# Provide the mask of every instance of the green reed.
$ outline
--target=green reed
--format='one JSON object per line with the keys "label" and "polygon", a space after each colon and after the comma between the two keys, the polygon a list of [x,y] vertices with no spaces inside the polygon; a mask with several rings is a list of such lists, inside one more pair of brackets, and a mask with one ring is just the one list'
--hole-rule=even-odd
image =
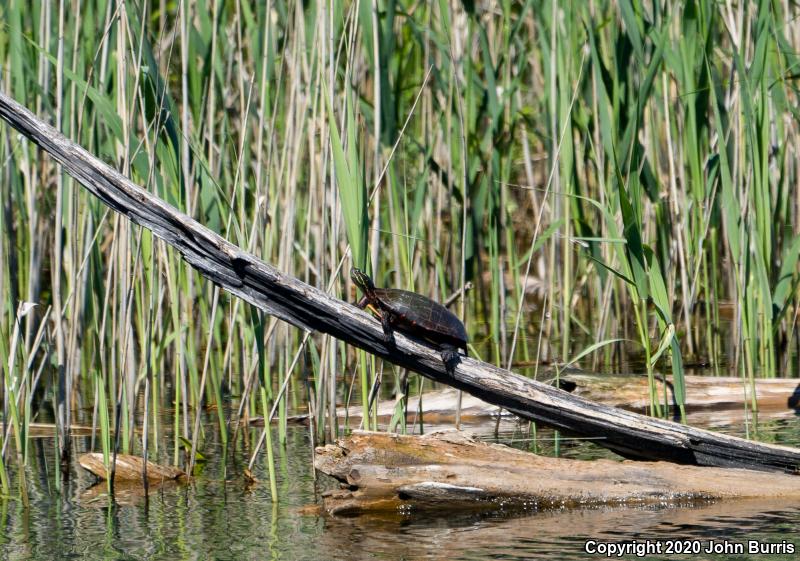
{"label": "green reed", "polygon": [[[355,296],[347,273],[352,264],[370,270],[379,284],[412,289],[442,301],[471,281],[475,287],[458,305],[479,356],[497,364],[572,363],[606,369],[632,365],[649,375],[654,414],[666,414],[668,404],[655,391],[655,377],[670,370],[680,404],[685,359],[729,365],[750,382],[757,376],[793,374],[800,238],[795,137],[797,52],[790,26],[798,14],[771,0],[736,5],[733,18],[727,4],[702,0],[646,4],[628,0],[566,3],[547,0],[415,3],[399,0],[371,2],[147,3],[140,5],[88,0],[75,12],[65,2],[31,3],[0,1],[0,86],[82,145],[168,202],[284,271],[348,300]],[[107,462],[117,440],[120,452],[143,453],[142,394],[148,389],[148,456],[188,466],[207,446],[202,413],[211,407],[225,445],[240,451],[253,445],[237,423],[276,410],[277,439],[266,430],[268,454],[284,445],[288,416],[307,410],[317,443],[338,435],[337,406],[360,403],[365,429],[378,425],[365,404],[381,365],[326,337],[306,337],[253,312],[200,277],[171,248],[106,209],[8,128],[0,126],[4,208],[0,215],[0,352],[8,419],[25,473],[28,425],[56,395],[57,431],[65,436],[69,423],[96,425]],[[0,457],[0,484],[7,495],[13,464]],[[403,374],[386,370],[382,386],[402,388]],[[734,310],[730,333],[720,329],[726,307]],[[19,301],[39,304],[17,319]],[[277,494],[272,456],[265,468]],[[390,424],[405,427],[404,410]],[[94,419],[74,405],[89,403]]]}

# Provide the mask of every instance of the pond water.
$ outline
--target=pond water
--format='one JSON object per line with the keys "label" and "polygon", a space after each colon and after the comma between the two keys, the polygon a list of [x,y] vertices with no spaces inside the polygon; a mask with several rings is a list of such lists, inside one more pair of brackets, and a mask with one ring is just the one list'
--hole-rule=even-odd
{"label": "pond water", "polygon": [[[224,459],[211,416],[205,426],[211,442],[204,451],[209,461],[193,483],[152,488],[147,499],[135,489],[118,488],[116,504],[110,504],[103,485],[92,487],[93,477],[74,467],[71,479],[57,492],[52,472],[52,439],[34,439],[28,478],[30,505],[26,509],[19,500],[0,501],[0,559],[282,559],[287,560],[420,559],[573,559],[606,558],[626,541],[649,555],[637,556],[634,548],[620,559],[754,559],[750,548],[773,548],[757,559],[796,559],[800,550],[800,506],[787,501],[734,501],[676,506],[662,505],[633,508],[594,508],[535,512],[456,515],[399,514],[376,517],[329,517],[304,508],[319,502],[319,494],[337,484],[322,474],[316,480],[311,468],[308,429],[290,426],[286,447],[276,446],[279,501],[271,502],[266,466],[261,461],[254,470],[260,483],[247,486],[240,475],[250,453],[244,445]],[[800,420],[789,411],[761,424],[760,435],[764,440],[800,445]],[[566,440],[560,444],[561,456],[584,458],[614,456],[590,442]],[[553,453],[554,432],[539,429],[536,442],[540,452]],[[524,448],[532,446],[521,431],[500,433],[499,440]],[[90,442],[84,437],[76,439],[77,452],[85,451]],[[169,463],[170,451],[162,450],[156,459]],[[251,430],[249,442],[254,442],[259,430]],[[705,553],[716,548],[726,554]]]}

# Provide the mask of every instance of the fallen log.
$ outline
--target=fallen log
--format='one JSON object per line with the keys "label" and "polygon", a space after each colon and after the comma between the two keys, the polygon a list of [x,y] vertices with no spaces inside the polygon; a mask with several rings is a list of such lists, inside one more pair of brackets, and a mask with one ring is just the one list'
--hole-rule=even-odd
{"label": "fallen log", "polygon": [[[116,466],[114,478],[115,482],[142,482],[144,462],[140,456],[124,454],[118,454],[116,458]],[[186,473],[179,469],[171,466],[164,466],[147,461],[147,468],[146,472],[148,480],[152,482],[158,482],[181,479],[186,477]],[[108,477],[107,471],[103,461],[103,455],[99,453],[87,453],[80,456],[78,460],[82,467],[104,481]]]}
{"label": "fallen log", "polygon": [[[616,376],[573,372],[561,377],[562,384],[570,384],[570,393],[594,401],[632,410],[645,410],[650,408],[648,382],[647,377],[638,375]],[[745,404],[749,405],[752,398],[752,389],[749,383],[737,377],[695,376],[685,376],[686,396],[686,410],[705,408],[723,409],[728,408],[740,408]],[[790,402],[800,389],[800,379],[790,379],[773,378],[755,380],[755,395],[758,408],[766,407],[779,408],[796,408]],[[656,379],[656,393],[663,404],[665,395],[669,405],[674,403],[673,387],[668,377],[665,389],[663,380]]]}
{"label": "fallen log", "polygon": [[[25,434],[26,438],[53,438],[57,433],[57,428],[55,423],[43,423],[33,422],[28,425],[28,432]],[[75,425],[71,425],[70,436],[75,437],[91,436],[95,432],[99,432],[99,428],[94,432],[91,426],[83,425]],[[7,429],[10,435],[14,433],[13,423],[7,427],[4,423],[0,423],[0,433],[4,434]]]}
{"label": "fallen log", "polygon": [[[650,409],[648,381],[644,376],[621,376],[585,373],[572,373],[560,377],[562,386],[568,385],[571,394],[604,404],[634,411],[645,411]],[[685,376],[685,385],[687,394],[685,406],[687,413],[709,408],[717,412],[732,408],[738,415],[745,404],[750,404],[751,390],[749,383],[744,384],[740,378],[728,377]],[[420,412],[427,423],[449,423],[454,421],[458,393],[450,388],[426,392],[421,396],[409,396],[406,409],[406,420],[411,423]],[[769,409],[771,413],[795,410],[790,402],[800,386],[800,379],[755,379],[756,399],[759,410]],[[500,412],[498,407],[472,396],[464,396],[461,405],[461,421],[478,421],[496,417]],[[376,405],[376,415],[379,421],[387,421],[394,415],[397,399],[380,400]],[[364,411],[360,404],[336,410],[339,418],[360,419]],[[672,385],[667,378],[666,396],[669,404],[673,401]],[[665,394],[663,381],[657,380],[657,395],[663,398]],[[300,415],[295,418],[300,421],[308,415]]]}
{"label": "fallen log", "polygon": [[591,402],[475,359],[462,357],[452,375],[447,372],[437,350],[400,333],[395,335],[395,346],[386,342],[379,322],[369,314],[318,289],[285,274],[236,246],[136,184],[62,135],[5,94],[0,92],[0,117],[52,156],[73,177],[104,203],[174,247],[191,266],[214,283],[262,310],[298,327],[323,332],[403,367],[507,409],[520,417],[583,436],[603,438],[597,442],[627,457],[668,460],[683,463],[795,472],[800,468],[800,450],[744,440],[644,416]]}
{"label": "fallen log", "polygon": [[[410,424],[421,419],[426,424],[442,424],[455,422],[458,393],[454,388],[446,388],[427,392],[422,395],[408,397],[406,408],[406,422]],[[464,395],[461,402],[460,418],[463,423],[482,422],[500,415],[515,418],[503,410],[472,395]],[[398,399],[380,400],[375,406],[377,419],[381,422],[388,422],[394,414],[398,403]],[[363,408],[359,405],[337,409],[337,414],[340,419],[360,420],[363,414]]]}
{"label": "fallen log", "polygon": [[601,460],[585,461],[540,456],[500,445],[481,442],[460,431],[447,431],[421,436],[405,436],[382,433],[358,432],[335,443],[316,449],[315,468],[341,481],[343,489],[326,492],[323,496],[325,510],[333,514],[354,514],[378,511],[477,509],[482,510],[513,509],[542,509],[606,505],[687,504],[736,498],[800,498],[800,477],[784,474],[769,474],[759,471],[676,465],[664,462],[641,462]]}

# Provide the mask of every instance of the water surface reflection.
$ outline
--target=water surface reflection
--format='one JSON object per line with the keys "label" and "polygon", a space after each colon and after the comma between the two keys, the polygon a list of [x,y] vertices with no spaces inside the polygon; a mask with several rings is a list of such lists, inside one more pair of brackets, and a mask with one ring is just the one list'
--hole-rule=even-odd
{"label": "water surface reflection", "polygon": [[[749,539],[775,543],[788,539],[799,552],[800,506],[781,501],[734,501],[666,507],[604,508],[539,512],[452,515],[401,514],[378,517],[339,518],[309,514],[305,507],[318,502],[319,494],[336,483],[322,475],[316,481],[310,465],[310,441],[305,427],[290,427],[286,449],[276,449],[279,501],[273,504],[267,483],[247,486],[238,475],[250,452],[243,446],[225,457],[219,444],[205,451],[209,462],[194,483],[153,487],[147,498],[135,489],[119,488],[115,504],[110,502],[103,486],[92,487],[93,478],[78,468],[60,493],[56,490],[52,470],[52,441],[36,438],[28,475],[31,502],[27,509],[16,499],[0,500],[0,559],[272,559],[296,560],[424,559],[587,559],[586,540],[610,543],[638,540],[701,540],[703,546],[711,540],[744,543]],[[790,415],[766,422],[758,428],[765,439],[795,445],[800,441],[797,417]],[[565,441],[559,444],[560,453],[570,457],[601,457],[611,455],[591,442]],[[555,440],[552,431],[539,430],[537,446],[542,453],[553,453]],[[529,448],[523,427],[501,434],[501,440],[513,440],[516,447]],[[256,467],[256,477],[267,482],[267,470],[262,463]],[[169,452],[162,450],[155,460],[170,463]],[[214,421],[210,416],[206,433],[213,441]],[[761,557],[772,560],[797,558],[791,554]],[[699,558],[742,559],[748,556],[730,555]],[[78,439],[79,452],[88,447],[88,439]],[[653,559],[679,559],[683,556],[660,556]]]}

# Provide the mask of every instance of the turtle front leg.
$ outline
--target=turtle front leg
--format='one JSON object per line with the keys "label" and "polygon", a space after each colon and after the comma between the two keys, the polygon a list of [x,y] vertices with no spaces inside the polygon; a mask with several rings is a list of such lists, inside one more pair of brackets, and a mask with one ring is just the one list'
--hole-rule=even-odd
{"label": "turtle front leg", "polygon": [[460,361],[460,356],[456,347],[449,345],[442,345],[440,351],[440,355],[445,366],[446,371],[448,375],[453,376],[455,372],[455,367]]}
{"label": "turtle front leg", "polygon": [[382,311],[381,316],[381,322],[384,334],[384,340],[389,347],[394,348],[396,344],[394,336],[393,321],[393,315],[386,311]]}
{"label": "turtle front leg", "polygon": [[355,306],[361,309],[365,309],[369,303],[368,297],[364,296],[356,303],[355,302]]}

